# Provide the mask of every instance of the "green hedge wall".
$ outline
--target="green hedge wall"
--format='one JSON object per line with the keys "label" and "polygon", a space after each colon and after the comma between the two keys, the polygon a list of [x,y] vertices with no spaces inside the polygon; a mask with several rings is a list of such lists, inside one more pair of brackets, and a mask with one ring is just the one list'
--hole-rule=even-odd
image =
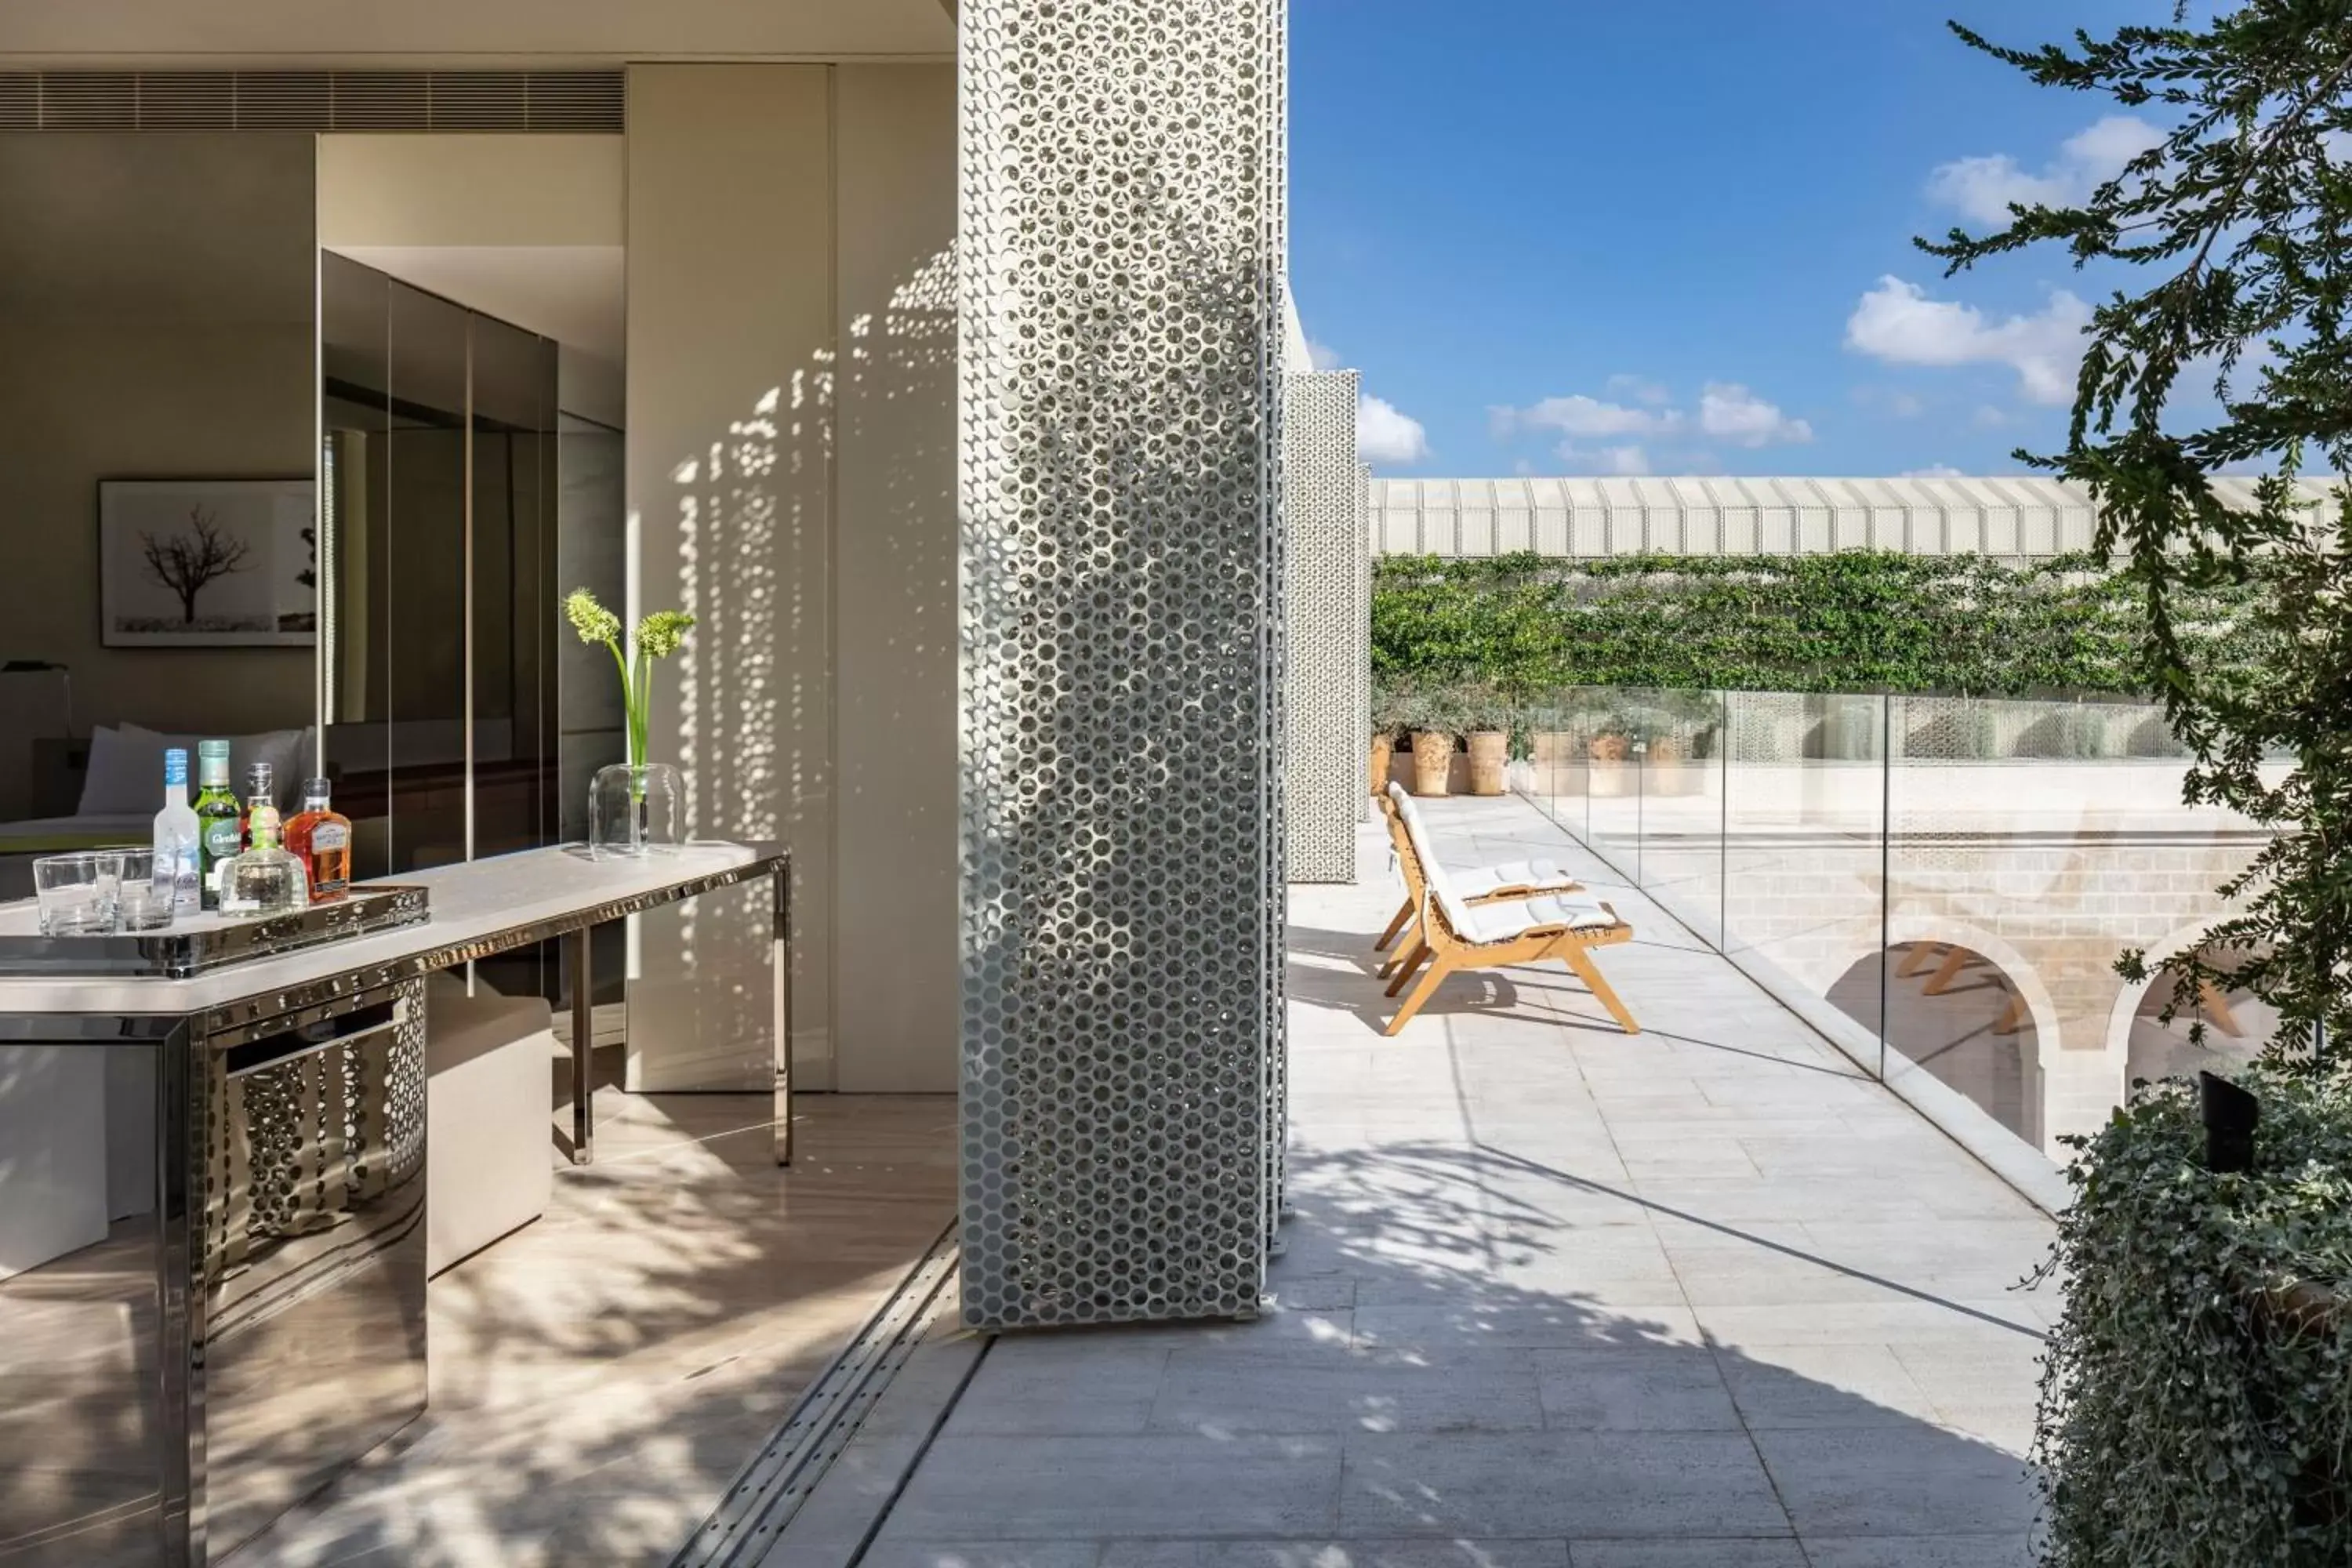
{"label": "green hedge wall", "polygon": [[[1567,685],[1804,691],[1893,691],[2017,697],[2142,692],[2133,657],[2143,617],[2136,589],[2098,558],[2080,555],[2021,565],[1982,556],[1932,557],[1864,551],[1799,556],[1641,556],[1572,562],[1525,553],[1475,561],[1391,556],[1375,566],[1371,637],[1374,679],[1381,687],[1472,682],[1522,695]],[[2234,644],[2256,584],[2209,588],[2190,618],[2202,642],[2233,658],[2259,656]]]}

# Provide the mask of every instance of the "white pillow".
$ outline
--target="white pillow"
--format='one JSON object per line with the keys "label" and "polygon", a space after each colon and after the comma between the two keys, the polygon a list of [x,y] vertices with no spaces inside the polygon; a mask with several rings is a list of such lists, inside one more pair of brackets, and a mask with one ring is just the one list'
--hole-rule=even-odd
{"label": "white pillow", "polygon": [[[196,787],[197,746],[204,736],[167,734],[128,724],[95,727],[79,812],[82,816],[125,815],[161,809],[164,752],[177,746],[189,752],[192,796]],[[231,747],[231,787],[242,795],[246,768],[257,762],[269,763],[274,773],[273,795],[282,810],[293,798],[312,767],[314,729],[293,729],[228,737]]]}

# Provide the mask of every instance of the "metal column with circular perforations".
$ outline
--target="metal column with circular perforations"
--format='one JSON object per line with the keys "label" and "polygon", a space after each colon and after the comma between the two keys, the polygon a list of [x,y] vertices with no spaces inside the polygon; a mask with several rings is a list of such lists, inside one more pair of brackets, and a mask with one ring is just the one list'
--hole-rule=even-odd
{"label": "metal column with circular perforations", "polygon": [[1283,891],[1281,516],[1284,14],[1278,0],[963,0],[961,26],[960,465],[961,592],[961,1289],[965,1322],[982,1328],[1248,1316],[1258,1303],[1280,1183]]}

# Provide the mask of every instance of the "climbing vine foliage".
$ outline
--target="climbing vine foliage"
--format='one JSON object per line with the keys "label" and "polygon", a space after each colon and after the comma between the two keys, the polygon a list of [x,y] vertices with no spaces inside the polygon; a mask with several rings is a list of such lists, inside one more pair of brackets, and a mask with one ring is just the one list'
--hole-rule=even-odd
{"label": "climbing vine foliage", "polygon": [[[1387,558],[1377,568],[1372,616],[1373,674],[1382,686],[1486,685],[1524,700],[1568,687],[1820,691],[1905,691],[2006,698],[2143,693],[2137,651],[2147,634],[2142,595],[2105,560],[2081,555],[2024,564],[1979,556],[1929,557],[1856,550],[1811,556],[1648,556],[1570,561],[1523,553],[1486,559]],[[2251,578],[2185,595],[2173,611],[2181,636],[2206,663],[2258,664],[2266,655],[2262,583]]]}

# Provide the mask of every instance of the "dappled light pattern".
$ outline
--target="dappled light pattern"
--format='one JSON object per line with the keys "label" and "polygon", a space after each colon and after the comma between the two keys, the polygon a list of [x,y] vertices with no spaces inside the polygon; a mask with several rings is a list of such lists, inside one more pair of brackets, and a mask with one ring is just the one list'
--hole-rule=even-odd
{"label": "dappled light pattern", "polygon": [[435,1279],[429,1297],[435,1375],[427,1414],[247,1549],[257,1568],[321,1568],[356,1559],[367,1568],[554,1568],[666,1562],[714,1504],[729,1479],[783,1417],[800,1389],[875,1310],[936,1234],[952,1202],[954,1108],[944,1097],[815,1097],[801,1100],[798,1156],[789,1173],[773,1165],[767,1096],[621,1096],[607,1086],[600,1092],[598,1163],[559,1169],[549,1215]]}
{"label": "dappled light pattern", "polygon": [[1586,991],[1557,972],[1521,968],[1452,980],[1400,1037],[1387,1041],[1370,941],[1394,906],[1395,884],[1292,889],[1290,937],[1294,1204],[1258,1322],[1006,1336],[992,1344],[864,1558],[869,1568],[1218,1567],[1223,1568],[1791,1568],[1890,1564],[2025,1568],[2034,1500],[2024,1457],[2052,1291],[2011,1289],[2045,1248],[2051,1226],[1998,1180],[1518,801],[1430,802],[1441,856],[1465,867],[1540,854],[1558,858],[1629,916],[1642,939],[1612,952],[1611,977],[1648,1027],[1626,1037]]}

